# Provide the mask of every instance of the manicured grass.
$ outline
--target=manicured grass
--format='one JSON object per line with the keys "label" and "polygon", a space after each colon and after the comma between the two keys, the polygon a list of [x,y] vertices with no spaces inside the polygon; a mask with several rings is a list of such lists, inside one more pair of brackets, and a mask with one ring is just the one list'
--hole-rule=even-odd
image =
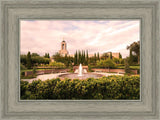
{"label": "manicured grass", "polygon": [[[21,70],[21,72],[29,71],[33,71],[33,69],[28,69],[24,70]],[[51,70],[49,69],[36,69],[36,71],[47,70]]]}
{"label": "manicured grass", "polygon": [[38,76],[36,75],[30,75],[28,76],[21,76],[21,79],[29,79],[36,78]]}
{"label": "manicured grass", "polygon": [[131,69],[140,69],[140,66],[130,66]]}
{"label": "manicured grass", "polygon": [[[128,66],[132,69],[140,69],[140,66]],[[126,66],[117,66],[117,68],[122,69],[126,68],[124,67]]]}

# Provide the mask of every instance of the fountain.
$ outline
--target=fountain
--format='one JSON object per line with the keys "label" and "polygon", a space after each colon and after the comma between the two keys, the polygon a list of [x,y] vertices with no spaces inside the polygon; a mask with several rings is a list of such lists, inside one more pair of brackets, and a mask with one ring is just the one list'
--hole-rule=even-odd
{"label": "fountain", "polygon": [[91,73],[87,73],[87,71],[85,68],[84,70],[81,63],[78,68],[79,69],[76,69],[74,73],[68,73],[59,75],[58,77],[64,79],[64,78],[75,79],[80,79],[95,78],[99,78],[105,75],[89,72]]}
{"label": "fountain", "polygon": [[82,76],[82,73],[83,69],[81,63],[79,66],[78,76]]}

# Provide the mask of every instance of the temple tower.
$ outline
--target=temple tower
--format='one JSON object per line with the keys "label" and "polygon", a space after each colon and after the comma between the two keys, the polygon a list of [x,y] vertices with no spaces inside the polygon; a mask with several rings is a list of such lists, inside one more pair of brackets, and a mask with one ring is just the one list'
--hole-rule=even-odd
{"label": "temple tower", "polygon": [[63,56],[68,55],[67,47],[67,43],[63,40],[61,43],[61,51],[60,49],[59,54],[61,54]]}

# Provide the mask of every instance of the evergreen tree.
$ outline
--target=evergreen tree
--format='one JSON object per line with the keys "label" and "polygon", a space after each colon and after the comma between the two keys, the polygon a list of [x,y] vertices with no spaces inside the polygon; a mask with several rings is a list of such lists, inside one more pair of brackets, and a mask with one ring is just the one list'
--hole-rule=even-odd
{"label": "evergreen tree", "polygon": [[40,56],[40,55],[36,53],[32,53],[31,56],[31,57]]}
{"label": "evergreen tree", "polygon": [[99,51],[97,54],[97,59],[100,60],[99,55]]}
{"label": "evergreen tree", "polygon": [[81,52],[79,50],[78,57],[78,64],[82,63],[81,62]]}
{"label": "evergreen tree", "polygon": [[122,58],[122,56],[119,52],[119,58]]}
{"label": "evergreen tree", "polygon": [[48,54],[48,58],[50,58],[49,52]]}
{"label": "evergreen tree", "polygon": [[31,57],[30,50],[27,55],[27,59],[26,60],[27,64],[27,68],[30,69],[32,65],[31,62]]}
{"label": "evergreen tree", "polygon": [[86,61],[85,57],[86,59],[85,52],[84,50],[84,56],[83,57],[84,61],[83,61],[86,66]]}
{"label": "evergreen tree", "polygon": [[97,57],[96,56],[96,52],[94,55],[94,60],[96,64]]}
{"label": "evergreen tree", "polygon": [[77,65],[77,56],[78,58],[77,53],[77,49],[76,52],[74,56],[74,65]]}
{"label": "evergreen tree", "polygon": [[50,58],[49,53],[45,53],[44,57],[46,58]]}
{"label": "evergreen tree", "polygon": [[84,58],[83,49],[81,52],[81,64],[83,64],[83,56]]}
{"label": "evergreen tree", "polygon": [[112,59],[112,51],[110,54],[110,59]]}
{"label": "evergreen tree", "polygon": [[86,61],[87,65],[88,63],[88,59],[89,59],[88,55],[88,51],[87,49]]}

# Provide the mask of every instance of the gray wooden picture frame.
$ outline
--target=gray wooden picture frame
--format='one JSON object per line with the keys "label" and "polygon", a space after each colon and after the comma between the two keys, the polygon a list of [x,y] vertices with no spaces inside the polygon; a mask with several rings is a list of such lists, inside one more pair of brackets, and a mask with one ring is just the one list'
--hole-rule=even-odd
{"label": "gray wooden picture frame", "polygon": [[[14,120],[21,119],[68,119],[88,119],[132,119],[137,120],[146,119],[144,120],[156,119],[156,120],[160,119],[159,104],[159,100],[160,94],[159,89],[160,85],[159,80],[160,79],[159,74],[159,53],[160,53],[159,49],[160,45],[159,38],[159,16],[160,12],[159,11],[160,1],[158,0],[111,0],[27,0],[0,0],[0,44],[0,71],[0,85],[1,83],[0,96],[1,100],[0,105],[1,110],[0,115],[0,120],[10,119]],[[19,58],[20,52],[19,27],[19,21],[23,19],[58,19],[65,20],[71,19],[75,20],[82,19],[86,20],[91,19],[137,19],[141,20],[141,47],[140,51],[141,55],[140,61],[141,67],[140,75],[141,81],[141,99],[139,100],[77,100],[49,100],[27,101],[23,101],[19,99],[19,90],[20,56]]]}

